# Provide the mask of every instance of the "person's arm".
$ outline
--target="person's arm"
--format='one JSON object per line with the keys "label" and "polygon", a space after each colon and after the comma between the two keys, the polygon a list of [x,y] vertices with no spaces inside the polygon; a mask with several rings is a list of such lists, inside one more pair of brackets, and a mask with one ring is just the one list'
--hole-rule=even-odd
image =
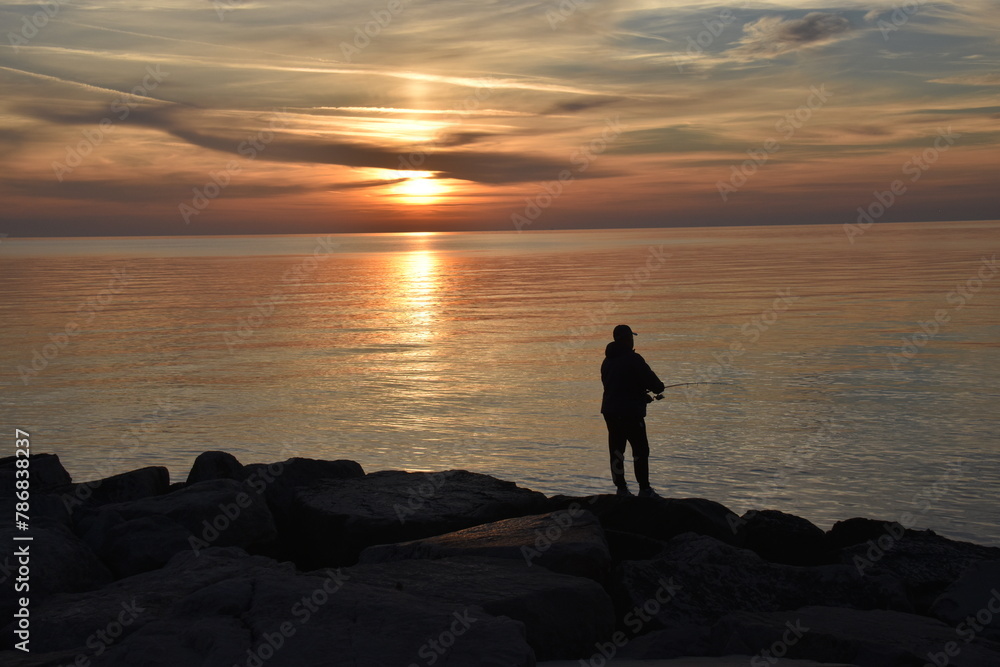
{"label": "person's arm", "polygon": [[655,395],[661,393],[665,390],[665,385],[640,355],[636,354],[640,363],[640,377],[642,381],[644,390],[652,391]]}

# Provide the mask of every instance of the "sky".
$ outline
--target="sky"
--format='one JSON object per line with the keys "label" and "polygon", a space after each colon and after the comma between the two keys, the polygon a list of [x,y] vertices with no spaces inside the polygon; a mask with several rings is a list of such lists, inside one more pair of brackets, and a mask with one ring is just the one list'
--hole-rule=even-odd
{"label": "sky", "polygon": [[739,2],[732,4],[614,0],[519,1],[387,0],[344,1],[156,0],[138,5],[120,0],[53,0],[45,4],[0,3],[0,236],[68,236],[304,233],[828,223],[1000,219],[997,169],[1000,152],[1000,7],[996,2]]}

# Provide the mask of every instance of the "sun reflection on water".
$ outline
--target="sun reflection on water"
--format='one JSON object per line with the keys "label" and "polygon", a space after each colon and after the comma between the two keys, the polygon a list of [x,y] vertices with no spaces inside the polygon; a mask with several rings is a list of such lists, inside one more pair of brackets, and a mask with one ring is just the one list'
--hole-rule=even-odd
{"label": "sun reflection on water", "polygon": [[437,308],[439,301],[439,270],[437,255],[432,250],[415,250],[401,256],[397,268],[397,275],[400,280],[400,309],[405,311],[412,326],[416,327],[414,334],[428,339],[432,333],[430,329],[437,319]]}

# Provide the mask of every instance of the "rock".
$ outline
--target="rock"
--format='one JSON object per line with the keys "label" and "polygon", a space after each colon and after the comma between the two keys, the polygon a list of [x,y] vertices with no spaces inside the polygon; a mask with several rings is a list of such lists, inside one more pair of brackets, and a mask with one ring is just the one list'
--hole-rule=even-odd
{"label": "rock", "polygon": [[[15,592],[14,586],[20,565],[23,550],[27,548],[30,571],[30,589],[27,593],[31,603],[31,614],[35,613],[36,606],[54,594],[67,591],[87,591],[101,586],[111,581],[112,575],[87,545],[83,542],[63,523],[32,515],[29,531],[18,530],[13,522],[13,512],[8,516],[0,516],[0,560],[4,593],[0,598],[0,616],[5,624],[17,606],[17,600],[24,592]],[[0,647],[8,646],[14,636],[8,632],[0,641]],[[32,541],[14,541],[14,536],[31,536]]]}
{"label": "rock", "polygon": [[360,464],[350,460],[323,460],[295,457],[282,462],[267,464],[249,464],[245,466],[245,472],[251,483],[258,479],[257,486],[264,488],[269,501],[281,500],[284,491],[313,486],[323,481],[363,477],[365,473]]}
{"label": "rock", "polygon": [[625,560],[647,560],[655,558],[664,548],[665,542],[623,531],[611,530],[604,530],[605,535],[613,563],[619,563]]}
{"label": "rock", "polygon": [[19,650],[0,650],[0,664],[10,667],[62,667],[75,666],[79,653],[75,650],[47,653],[40,655],[26,654]]}
{"label": "rock", "polygon": [[295,497],[300,489],[313,487],[327,481],[364,477],[365,473],[358,463],[348,460],[320,460],[295,457],[282,462],[267,464],[248,464],[245,468],[246,483],[265,496],[279,524],[279,529],[283,529],[284,519],[296,511]]}
{"label": "rock", "polygon": [[[110,651],[104,664],[110,667],[154,667],[180,665],[224,666],[261,663],[273,667],[382,665],[443,664],[506,667],[527,667],[535,664],[533,653],[525,642],[523,625],[506,618],[496,618],[473,609],[452,607],[414,598],[402,593],[347,582],[315,603],[313,612],[300,601],[312,599],[325,587],[320,577],[268,575],[243,582],[226,582],[193,597],[198,601],[233,600],[232,610],[204,612],[190,620],[181,614],[148,624]],[[186,607],[200,609],[195,599]]]}
{"label": "rock", "polygon": [[416,541],[368,547],[360,554],[359,563],[374,563],[416,558],[440,558],[465,555],[513,559],[521,562],[540,565],[550,570],[605,582],[611,567],[610,554],[600,524],[594,515],[580,508],[551,513],[506,519]]}
{"label": "rock", "polygon": [[940,665],[952,665],[956,667],[994,667],[1000,663],[1000,645],[982,640],[969,644],[957,640],[955,629],[935,619],[887,610],[859,610],[814,606],[797,610],[768,613],[734,613],[723,618],[712,629],[712,642],[719,653],[742,653],[759,657],[761,662],[767,662],[761,651],[769,651],[768,657],[786,651],[788,657],[828,661],[853,662],[866,667],[923,666],[930,659]]}
{"label": "rock", "polygon": [[299,554],[297,561],[303,569],[339,564],[347,565],[355,563],[361,550],[372,545],[414,540],[450,532],[493,521],[540,512],[546,498],[541,494],[486,475],[457,470],[437,473],[411,473],[400,471],[381,471],[358,478],[327,481],[300,489],[295,498],[294,522],[288,529],[300,535],[309,537],[309,550]]}
{"label": "rock", "polygon": [[65,505],[61,496],[54,493],[31,493],[30,498],[30,518],[29,523],[33,525],[47,525],[50,523],[61,524],[71,528],[72,522],[72,517]]}
{"label": "rock", "polygon": [[752,550],[766,560],[776,563],[805,566],[838,563],[838,556],[833,550],[829,549],[824,531],[805,519],[775,510],[752,510],[742,515],[736,539],[744,547]]}
{"label": "rock", "polygon": [[559,496],[549,499],[547,506],[549,510],[565,509],[574,504],[581,506],[593,513],[599,518],[604,529],[630,533],[665,542],[682,533],[690,532],[710,536],[727,543],[735,544],[740,518],[726,507],[713,501],[695,498],[690,499],[644,498],[632,497],[620,498],[609,494],[582,498]]}
{"label": "rock", "polygon": [[207,451],[200,454],[195,460],[186,480],[186,484],[194,484],[199,482],[220,479],[229,479],[241,481],[247,476],[243,466],[231,453],[220,451]]}
{"label": "rock", "polygon": [[935,600],[930,610],[930,614],[968,636],[970,632],[1000,643],[1000,560],[980,561],[971,566]]}
{"label": "rock", "polygon": [[191,533],[182,525],[169,517],[161,515],[151,515],[125,521],[118,513],[108,513],[108,517],[117,517],[117,521],[103,530],[93,531],[96,544],[95,552],[110,569],[117,579],[163,567],[177,553],[191,548]]}
{"label": "rock", "polygon": [[75,484],[61,495],[64,504],[71,511],[83,506],[94,506],[133,501],[168,493],[170,484],[168,470],[161,466],[151,466],[119,474],[103,479]]}
{"label": "rock", "polygon": [[[210,548],[198,553],[187,551],[180,553],[163,568],[122,579],[95,590],[82,593],[69,593],[51,597],[32,609],[32,652],[39,653],[70,651],[93,653],[93,647],[87,652],[87,641],[94,645],[97,631],[111,629],[117,643],[150,621],[164,616],[183,599],[220,581],[272,571],[295,573],[292,564],[280,564],[266,558],[247,555],[243,550],[235,548]],[[10,635],[9,626],[2,631],[5,639]]]}
{"label": "rock", "polygon": [[273,515],[279,535],[268,555],[280,560],[315,563],[315,559],[311,558],[315,537],[314,530],[302,524],[295,498],[301,489],[311,488],[323,482],[363,477],[365,473],[358,463],[348,460],[320,460],[295,457],[282,462],[267,464],[249,464],[244,467],[246,483],[264,496]]}
{"label": "rock", "polygon": [[[633,638],[618,651],[617,656],[621,659],[640,659],[645,660],[681,657],[708,656],[712,654],[712,645],[709,627],[688,623],[676,623],[665,629],[655,631]],[[747,661],[744,656],[740,667],[747,667]]]}
{"label": "rock", "polygon": [[[810,567],[792,566],[767,562],[751,551],[737,548],[706,536],[687,534],[671,540],[657,558],[649,561],[627,561],[618,566],[612,592],[618,614],[628,624],[629,618],[644,631],[682,624],[709,625],[722,616],[734,611],[774,611],[818,604],[859,608],[888,608],[910,611],[909,603],[900,583],[890,577],[861,578],[851,567],[841,564]],[[676,594],[664,595],[672,586]]]}
{"label": "rock", "polygon": [[831,549],[838,549],[864,543],[870,540],[876,540],[880,537],[887,534],[891,535],[904,530],[903,526],[894,521],[881,521],[865,518],[858,517],[836,522],[827,533],[827,542]]}
{"label": "rock", "polygon": [[528,643],[538,659],[589,657],[596,644],[611,635],[614,625],[613,610],[610,598],[600,585],[587,579],[552,572],[544,568],[528,566],[523,560],[458,557],[435,560],[408,560],[377,564],[358,565],[344,570],[345,575],[353,582],[399,591],[424,599],[440,602],[456,608],[477,607],[494,616],[505,616],[524,623]]}
{"label": "rock", "polygon": [[[208,667],[226,667],[244,665],[262,665],[277,666],[288,663],[275,659],[268,662],[250,661],[246,652],[254,643],[251,630],[245,626],[238,617],[207,617],[200,615],[190,619],[172,618],[161,620],[144,626],[120,644],[115,646],[95,663],[103,667],[167,667],[171,665],[196,665]],[[224,594],[229,591],[212,589],[215,594]]]}
{"label": "rock", "polygon": [[16,464],[18,459],[27,460],[30,477],[31,491],[32,495],[47,493],[61,489],[72,482],[71,477],[62,465],[57,455],[45,453],[31,455],[28,457],[8,456],[0,459],[0,494],[7,496],[12,496],[16,490],[17,471],[20,467]]}
{"label": "rock", "polygon": [[[392,664],[506,665],[524,667],[535,664],[532,652],[524,640],[524,625],[507,618],[496,618],[470,607],[457,607],[351,581],[343,572],[329,570],[324,576],[300,575],[287,566],[262,557],[247,557],[241,550],[209,548],[198,554],[182,552],[163,569],[130,577],[87,595],[63,596],[38,609],[32,650],[53,654],[30,656],[37,661],[76,650],[88,660],[101,648],[101,667],[154,667],[182,665],[213,667],[253,664],[281,667],[323,665]],[[20,667],[17,657],[11,664]]]}
{"label": "rock", "polygon": [[[264,499],[246,485],[232,480],[225,479],[196,483],[167,494],[130,502],[105,505],[97,509],[81,510],[76,528],[94,548],[109,557],[113,568],[122,573],[133,573],[157,562],[164,563],[182,549],[202,549],[212,546],[237,546],[249,549],[265,546],[278,536],[273,519]],[[132,527],[142,531],[141,536],[130,536],[123,526],[126,521]],[[137,552],[117,552],[117,548],[138,547]],[[186,536],[181,541],[181,530],[186,531]]]}
{"label": "rock", "polygon": [[863,543],[841,549],[841,561],[849,564],[864,576],[892,576],[903,582],[915,613],[928,614],[936,599],[971,566],[985,560],[1000,560],[1000,548],[983,546],[944,538],[931,531],[900,530],[894,529],[890,532],[893,524],[888,524],[882,534]]}

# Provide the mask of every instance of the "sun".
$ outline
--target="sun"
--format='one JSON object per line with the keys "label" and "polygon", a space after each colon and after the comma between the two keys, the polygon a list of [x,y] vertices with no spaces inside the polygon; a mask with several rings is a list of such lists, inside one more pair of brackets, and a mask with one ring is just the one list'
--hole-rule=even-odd
{"label": "sun", "polygon": [[400,171],[399,174],[404,180],[394,185],[391,192],[398,201],[409,204],[422,205],[435,203],[441,200],[443,196],[449,192],[450,188],[439,179],[434,177],[433,172],[419,171]]}

